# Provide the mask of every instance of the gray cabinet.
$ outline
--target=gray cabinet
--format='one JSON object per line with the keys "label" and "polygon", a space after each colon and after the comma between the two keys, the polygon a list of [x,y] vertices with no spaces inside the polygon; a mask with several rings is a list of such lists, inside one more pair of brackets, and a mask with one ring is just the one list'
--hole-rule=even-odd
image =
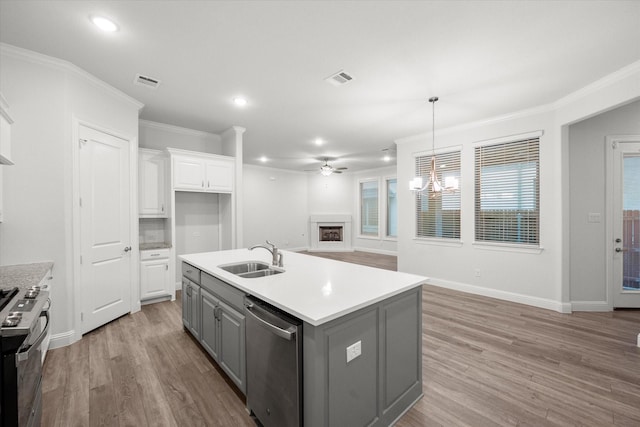
{"label": "gray cabinet", "polygon": [[195,338],[200,339],[200,323],[201,319],[200,312],[200,286],[184,277],[182,278],[182,314],[183,324],[192,334]]}
{"label": "gray cabinet", "polygon": [[182,316],[183,324],[192,334],[195,338],[200,339],[201,321],[201,316],[200,312],[201,308],[200,297],[200,270],[186,263],[182,263],[182,270],[183,275],[182,282]]}
{"label": "gray cabinet", "polygon": [[306,427],[335,426],[390,426],[409,407],[422,396],[421,319],[422,288],[418,287],[317,327],[305,323],[303,330],[304,423]]}
{"label": "gray cabinet", "polygon": [[182,291],[183,324],[192,334],[242,392],[246,394],[246,361],[245,338],[244,293],[232,286],[186,263],[182,263]]}
{"label": "gray cabinet", "polygon": [[218,314],[220,306],[220,300],[205,290],[201,290],[201,306],[202,314],[201,343],[205,349],[215,360],[219,359],[218,353],[219,343],[219,331]]}
{"label": "gray cabinet", "polygon": [[243,392],[246,393],[246,366],[245,343],[245,316],[232,308],[223,302],[220,302],[220,307],[218,320],[219,330],[219,355],[218,362],[223,369]]}
{"label": "gray cabinet", "polygon": [[201,279],[202,289],[201,293],[202,315],[202,345],[244,394],[246,392],[245,320],[243,303],[244,293],[224,282],[206,273],[202,273]]}

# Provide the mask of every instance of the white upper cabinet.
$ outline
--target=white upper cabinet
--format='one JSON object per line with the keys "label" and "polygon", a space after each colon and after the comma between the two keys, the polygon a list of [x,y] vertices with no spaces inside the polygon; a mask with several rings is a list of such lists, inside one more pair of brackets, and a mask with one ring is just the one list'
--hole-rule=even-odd
{"label": "white upper cabinet", "polygon": [[234,159],[230,157],[171,149],[168,149],[172,156],[173,176],[173,189],[179,191],[195,191],[204,192],[227,193],[233,192]]}
{"label": "white upper cabinet", "polygon": [[205,166],[204,159],[179,156],[173,159],[173,177],[174,175],[173,185],[174,189],[186,190],[203,191],[205,190]]}
{"label": "white upper cabinet", "polygon": [[168,217],[167,194],[167,179],[166,170],[167,158],[162,151],[147,149],[139,149],[139,216],[145,218],[155,217],[164,218]]}
{"label": "white upper cabinet", "polygon": [[233,174],[234,166],[233,162],[225,159],[226,160],[208,160],[205,162],[206,178],[206,187],[208,191],[225,192],[231,192],[233,187]]}

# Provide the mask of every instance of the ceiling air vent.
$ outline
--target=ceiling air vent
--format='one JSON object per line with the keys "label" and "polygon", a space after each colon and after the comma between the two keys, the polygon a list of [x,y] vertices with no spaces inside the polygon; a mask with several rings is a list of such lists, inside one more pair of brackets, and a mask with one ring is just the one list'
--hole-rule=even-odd
{"label": "ceiling air vent", "polygon": [[135,80],[134,79],[134,84],[147,87],[152,89],[156,89],[159,85],[160,84],[160,80],[150,77],[139,74],[137,74]]}
{"label": "ceiling air vent", "polygon": [[347,83],[353,80],[353,76],[352,76],[342,70],[326,78],[325,81],[326,81],[336,86],[339,86]]}

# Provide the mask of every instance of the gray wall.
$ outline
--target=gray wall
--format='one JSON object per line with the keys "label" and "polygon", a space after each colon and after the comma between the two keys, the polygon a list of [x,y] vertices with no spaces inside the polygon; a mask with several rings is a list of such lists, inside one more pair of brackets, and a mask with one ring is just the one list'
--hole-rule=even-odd
{"label": "gray wall", "polygon": [[[572,302],[606,302],[606,252],[605,254],[607,224],[605,191],[606,181],[605,156],[605,136],[618,135],[640,134],[640,100],[569,126],[570,232],[570,293]],[[588,213],[600,213],[601,223],[588,223]]]}

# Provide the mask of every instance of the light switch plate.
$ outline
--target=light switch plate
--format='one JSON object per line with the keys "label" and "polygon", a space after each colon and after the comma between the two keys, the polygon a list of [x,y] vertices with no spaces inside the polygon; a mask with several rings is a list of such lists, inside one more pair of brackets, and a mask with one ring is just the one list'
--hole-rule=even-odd
{"label": "light switch plate", "polygon": [[360,356],[362,352],[361,345],[361,341],[359,341],[347,347],[346,350],[347,363],[351,362],[354,359]]}

